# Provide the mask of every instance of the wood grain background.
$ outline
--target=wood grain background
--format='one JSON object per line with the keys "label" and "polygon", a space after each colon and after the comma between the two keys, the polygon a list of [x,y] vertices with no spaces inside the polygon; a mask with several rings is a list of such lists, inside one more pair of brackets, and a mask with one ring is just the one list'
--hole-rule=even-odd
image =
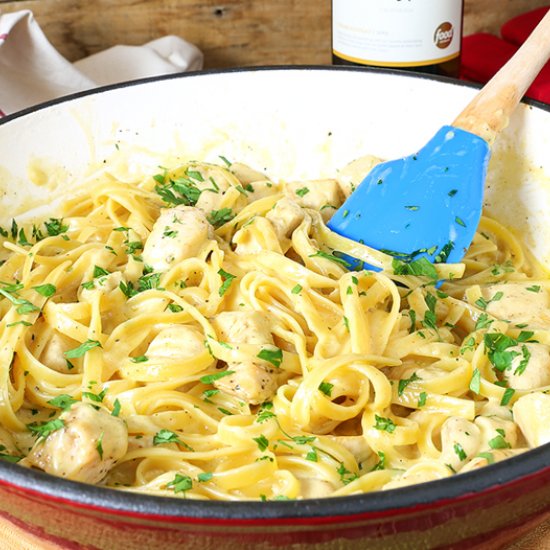
{"label": "wood grain background", "polygon": [[[205,68],[275,64],[329,64],[331,57],[331,0],[226,0],[40,0],[0,1],[0,14],[25,9],[31,10],[49,39],[58,50],[71,62],[116,44],[139,45],[158,37],[170,34],[178,35],[197,45],[205,53]],[[549,4],[550,0],[465,0],[465,34],[481,31],[497,33],[501,24],[509,18],[533,8]]]}

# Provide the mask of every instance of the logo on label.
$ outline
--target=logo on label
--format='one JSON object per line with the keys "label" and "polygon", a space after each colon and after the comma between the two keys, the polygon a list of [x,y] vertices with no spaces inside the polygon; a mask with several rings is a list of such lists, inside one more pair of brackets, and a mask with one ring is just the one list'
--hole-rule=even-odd
{"label": "logo on label", "polygon": [[449,22],[444,22],[437,28],[434,34],[434,42],[437,47],[441,49],[447,48],[451,43],[453,38],[454,30],[453,25]]}

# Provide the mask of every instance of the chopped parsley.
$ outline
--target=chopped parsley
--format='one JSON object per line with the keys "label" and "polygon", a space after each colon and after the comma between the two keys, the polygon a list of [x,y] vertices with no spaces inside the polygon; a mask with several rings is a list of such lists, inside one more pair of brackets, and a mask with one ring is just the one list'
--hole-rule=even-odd
{"label": "chopped parsley", "polygon": [[462,461],[466,460],[467,456],[467,455],[460,443],[455,443],[453,447],[455,453],[458,457],[460,461]]}
{"label": "chopped parsley", "polygon": [[529,331],[521,331],[516,339],[501,333],[492,333],[484,335],[484,344],[489,360],[494,368],[501,372],[511,368],[513,359],[523,354],[523,358],[516,372],[519,370],[520,375],[525,369],[530,357],[530,353],[526,346],[522,346],[522,354],[516,351],[510,351],[509,348],[513,347],[525,342],[533,342],[532,337],[534,333]]}
{"label": "chopped parsley", "polygon": [[343,463],[340,463],[340,465],[338,469],[337,468],[337,472],[340,476],[340,481],[345,485],[346,485],[358,478],[358,475],[353,473],[346,469]]}
{"label": "chopped parsley", "polygon": [[26,314],[37,311],[40,311],[40,308],[39,308],[27,300],[19,297],[11,293],[7,290],[0,288],[0,295],[4,296],[13,304],[17,306],[16,311],[19,314]]}
{"label": "chopped parsley", "polygon": [[52,433],[64,427],[64,423],[63,420],[58,418],[47,422],[33,423],[27,425],[27,426],[33,435],[37,435],[41,438],[45,439]]}
{"label": "chopped parsley", "polygon": [[166,487],[173,490],[175,494],[182,492],[184,493],[189,490],[193,488],[193,483],[192,478],[186,475],[176,474],[173,480],[167,483]]}
{"label": "chopped parsley", "polygon": [[294,294],[298,294],[302,291],[303,287],[299,284],[297,284],[292,288],[291,293]]}
{"label": "chopped parsley", "polygon": [[421,379],[415,372],[407,379],[403,379],[399,380],[398,387],[398,395],[401,396],[405,390],[408,385],[413,382]]}
{"label": "chopped parsley", "polygon": [[220,297],[224,295],[227,292],[236,276],[232,274],[227,272],[220,268],[217,273],[221,276],[222,280],[222,285],[218,288],[218,293]]}
{"label": "chopped parsley", "polygon": [[469,386],[469,389],[473,392],[477,394],[481,393],[480,392],[481,373],[480,373],[479,369],[475,368],[473,372]]}
{"label": "chopped parsley", "polygon": [[227,376],[229,376],[235,373],[236,372],[231,370],[227,370],[218,373],[207,375],[205,375],[200,378],[200,382],[204,384],[211,384],[216,381]]}
{"label": "chopped parsley", "polygon": [[333,254],[324,252],[320,250],[315,253],[308,256],[311,258],[312,257],[318,257],[332,261],[341,265],[347,268],[351,268],[351,264],[342,258],[338,257]]}
{"label": "chopped parsley", "polygon": [[426,258],[424,257],[417,259],[410,262],[406,262],[395,258],[392,261],[392,267],[395,275],[406,275],[423,276],[433,280],[436,280],[438,276],[437,271],[433,264]]}
{"label": "chopped parsley", "polygon": [[269,442],[267,438],[263,434],[258,437],[252,439],[257,443],[258,447],[261,452],[265,451],[268,447],[269,446]]}
{"label": "chopped parsley", "polygon": [[119,416],[121,409],[121,405],[119,400],[118,398],[114,400],[113,409],[111,413],[112,416],[117,417]]}
{"label": "chopped parsley", "polygon": [[500,404],[501,406],[505,406],[508,405],[511,399],[515,393],[515,390],[512,388],[506,388],[501,399]]}
{"label": "chopped parsley", "polygon": [[529,350],[525,344],[521,347],[522,354],[522,358],[519,365],[518,366],[514,371],[514,375],[519,375],[523,374],[527,366],[531,356],[531,354]]}
{"label": "chopped parsley", "polygon": [[475,326],[475,331],[487,328],[493,323],[493,320],[489,319],[488,314],[484,313],[479,316]]}
{"label": "chopped parsley", "polygon": [[51,284],[42,284],[44,285],[40,285],[32,287],[36,292],[45,297],[50,297],[54,295],[56,291],[56,289],[55,285]]}
{"label": "chopped parsley", "polygon": [[305,455],[306,460],[314,462],[318,462],[318,456],[317,449],[314,447],[310,448],[312,449]]}
{"label": "chopped parsley", "polygon": [[107,392],[107,389],[102,390],[99,394],[96,394],[92,392],[82,392],[82,396],[83,398],[87,398],[92,401],[99,403],[103,402],[103,400]]}
{"label": "chopped parsley", "polygon": [[531,292],[538,293],[540,292],[541,288],[541,286],[539,285],[534,285],[530,287],[525,288],[527,289],[526,290]]}
{"label": "chopped parsley", "polygon": [[51,218],[47,221],[43,223],[46,229],[48,236],[57,236],[68,231],[69,226],[63,224],[63,219]]}
{"label": "chopped parsley", "polygon": [[389,418],[382,417],[375,414],[375,422],[374,428],[381,431],[385,431],[389,433],[393,433],[395,431],[396,427],[395,423]]}
{"label": "chopped parsley", "polygon": [[296,195],[300,197],[304,197],[310,191],[308,187],[303,187],[299,189],[298,189],[295,191]]}
{"label": "chopped parsley", "polygon": [[60,409],[65,410],[69,409],[72,405],[78,401],[68,394],[62,394],[46,402],[55,407]]}
{"label": "chopped parsley", "polygon": [[68,359],[81,357],[87,352],[92,349],[96,347],[102,347],[99,341],[89,339],[76,348],[64,352],[64,356]]}
{"label": "chopped parsley", "polygon": [[101,432],[100,436],[96,444],[96,448],[101,460],[103,457],[103,448],[102,441],[103,443],[104,432]]}
{"label": "chopped parsley", "polygon": [[147,356],[143,355],[139,356],[133,357],[129,360],[134,363],[141,363],[146,362],[150,359]]}
{"label": "chopped parsley", "polygon": [[330,383],[326,382],[321,382],[318,388],[322,393],[329,397],[331,397],[332,391],[334,387],[334,385]]}
{"label": "chopped parsley", "polygon": [[383,470],[385,469],[386,459],[385,453],[381,451],[378,451],[378,454],[379,460],[375,466],[373,467],[371,471]]}
{"label": "chopped parsley", "polygon": [[501,300],[504,295],[504,293],[500,291],[499,291],[490,299],[488,301],[486,300],[482,297],[475,301],[475,305],[479,307],[480,309],[485,310],[486,310],[487,306],[492,302]]}
{"label": "chopped parsley", "polygon": [[218,210],[213,210],[208,214],[207,219],[210,224],[217,228],[232,220],[236,215],[231,208],[223,208]]}
{"label": "chopped parsley", "polygon": [[498,435],[491,439],[488,443],[491,449],[502,449],[511,448],[510,443],[506,441],[505,437],[505,433],[503,429],[496,429]]}
{"label": "chopped parsley", "polygon": [[157,183],[154,190],[166,204],[173,205],[179,205],[194,206],[197,202],[202,192],[189,178],[184,178],[170,179],[167,183],[164,175],[158,175],[153,177]]}
{"label": "chopped parsley", "polygon": [[158,432],[157,432],[153,438],[153,445],[157,446],[158,445],[169,443],[179,443],[180,440],[176,433],[170,430],[162,429]]}
{"label": "chopped parsley", "polygon": [[482,452],[477,455],[477,456],[486,460],[488,464],[493,464],[495,461],[493,454],[489,452]]}
{"label": "chopped parsley", "polygon": [[427,393],[423,391],[423,392],[420,393],[419,398],[417,403],[417,407],[420,407],[418,408],[425,406],[427,397]]}
{"label": "chopped parsley", "polygon": [[110,274],[111,273],[107,270],[99,266],[95,265],[94,264],[93,275],[93,279],[98,278],[106,276]]}
{"label": "chopped parsley", "polygon": [[280,367],[283,360],[283,354],[282,350],[278,348],[272,349],[266,349],[264,348],[258,353],[256,357],[260,359],[264,360],[272,364],[276,367]]}
{"label": "chopped parsley", "polygon": [[213,477],[213,473],[209,472],[201,472],[198,476],[197,478],[199,482],[205,482],[210,481]]}

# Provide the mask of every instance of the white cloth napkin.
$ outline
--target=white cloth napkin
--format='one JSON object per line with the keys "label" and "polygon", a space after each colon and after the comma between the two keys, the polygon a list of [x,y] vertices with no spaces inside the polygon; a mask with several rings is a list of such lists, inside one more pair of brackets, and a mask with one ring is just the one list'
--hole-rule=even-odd
{"label": "white cloth napkin", "polygon": [[68,94],[101,86],[146,77],[201,69],[203,65],[203,54],[196,46],[176,36],[166,36],[140,46],[118,45],[73,63],[68,62],[51,44],[29,10],[0,15],[0,115],[12,113],[38,103]]}

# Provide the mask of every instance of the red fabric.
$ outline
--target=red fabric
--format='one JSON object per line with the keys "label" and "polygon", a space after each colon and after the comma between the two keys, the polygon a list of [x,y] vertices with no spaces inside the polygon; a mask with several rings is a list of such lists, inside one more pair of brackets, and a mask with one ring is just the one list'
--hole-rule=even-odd
{"label": "red fabric", "polygon": [[461,70],[461,78],[481,83],[487,82],[513,55],[517,51],[517,47],[489,33],[478,33],[463,38],[462,47]]}
{"label": "red fabric", "polygon": [[[464,37],[462,45],[461,75],[462,79],[484,84],[509,60],[529,35],[550,7],[544,7],[525,13],[510,20],[503,25],[501,30],[503,38],[486,33],[478,33]],[[531,86],[527,91],[526,96],[543,102],[550,103],[550,61],[543,68]]]}
{"label": "red fabric", "polygon": [[550,8],[550,5],[536,9],[513,18],[506,22],[501,28],[501,37],[508,42],[520,46],[527,38],[546,13]]}

